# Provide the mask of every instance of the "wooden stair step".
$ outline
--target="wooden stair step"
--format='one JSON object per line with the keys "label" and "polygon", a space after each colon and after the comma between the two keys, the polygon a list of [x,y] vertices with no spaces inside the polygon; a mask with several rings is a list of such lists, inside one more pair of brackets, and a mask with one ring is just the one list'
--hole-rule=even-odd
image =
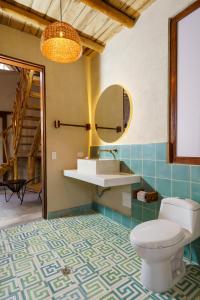
{"label": "wooden stair step", "polygon": [[22,128],[25,129],[35,129],[33,130],[37,129],[37,126],[33,126],[23,125]]}
{"label": "wooden stair step", "polygon": [[21,143],[18,145],[23,146],[29,146],[33,144],[29,143]]}
{"label": "wooden stair step", "polygon": [[40,111],[40,107],[36,106],[27,106],[27,110],[31,110]]}
{"label": "wooden stair step", "polygon": [[21,135],[21,138],[34,138],[34,135]]}
{"label": "wooden stair step", "polygon": [[[29,154],[27,153],[18,153],[17,156],[19,158],[28,158],[29,156]],[[40,158],[42,157],[38,155],[36,156],[34,157],[36,158]]]}
{"label": "wooden stair step", "polygon": [[18,153],[17,158],[28,158],[28,154]]}
{"label": "wooden stair step", "polygon": [[29,96],[32,98],[38,99],[39,101],[40,97],[40,93],[32,91],[31,91]]}
{"label": "wooden stair step", "polygon": [[36,116],[32,116],[28,115],[24,117],[25,120],[38,121],[40,120],[40,117]]}
{"label": "wooden stair step", "polygon": [[32,84],[35,86],[40,86],[40,77],[36,76],[35,74],[33,77]]}

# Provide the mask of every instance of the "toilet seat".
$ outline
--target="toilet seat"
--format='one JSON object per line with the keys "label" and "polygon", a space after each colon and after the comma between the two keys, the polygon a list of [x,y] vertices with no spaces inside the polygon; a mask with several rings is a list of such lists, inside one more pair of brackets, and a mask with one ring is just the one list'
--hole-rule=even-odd
{"label": "toilet seat", "polygon": [[164,248],[169,247],[175,245],[185,238],[184,232],[181,227],[177,224],[171,221],[162,219],[158,219],[156,220],[148,221],[136,226],[132,231],[130,237],[131,243],[134,245],[141,246],[139,247],[151,249]]}

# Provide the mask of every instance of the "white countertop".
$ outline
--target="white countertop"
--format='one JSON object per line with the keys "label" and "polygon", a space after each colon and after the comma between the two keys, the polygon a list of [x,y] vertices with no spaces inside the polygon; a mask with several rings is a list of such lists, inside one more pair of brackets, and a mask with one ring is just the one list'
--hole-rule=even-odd
{"label": "white countertop", "polygon": [[140,176],[134,174],[124,173],[111,174],[101,175],[92,175],[84,174],[79,172],[75,169],[76,170],[64,170],[64,176],[84,181],[90,183],[100,186],[105,187],[110,187],[115,186],[126,185],[135,183],[139,183],[141,179]]}

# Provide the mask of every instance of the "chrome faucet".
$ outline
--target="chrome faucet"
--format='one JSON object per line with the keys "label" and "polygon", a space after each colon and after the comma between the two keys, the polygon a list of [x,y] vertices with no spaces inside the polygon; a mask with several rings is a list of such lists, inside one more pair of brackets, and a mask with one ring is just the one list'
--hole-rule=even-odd
{"label": "chrome faucet", "polygon": [[116,148],[112,148],[114,149],[99,149],[97,153],[98,153],[98,155],[102,152],[106,152],[111,153],[114,159],[116,159],[116,154],[118,153],[118,149]]}

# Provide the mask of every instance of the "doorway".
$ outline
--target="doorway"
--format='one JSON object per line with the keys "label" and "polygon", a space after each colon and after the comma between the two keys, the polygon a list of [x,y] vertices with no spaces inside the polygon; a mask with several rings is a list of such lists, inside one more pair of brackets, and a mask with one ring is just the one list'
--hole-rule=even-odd
{"label": "doorway", "polygon": [[[25,212],[26,200],[28,204],[29,198],[36,197],[40,201],[41,211],[41,216],[46,219],[47,217],[46,177],[46,114],[45,91],[45,66],[10,57],[4,55],[0,55],[0,64],[1,70],[5,68],[9,71],[13,71],[12,76],[16,81],[16,86],[10,85],[9,92],[11,92],[11,87],[15,87],[14,102],[12,108],[0,109],[0,130],[1,134],[0,155],[0,176],[1,194],[4,194],[4,200],[2,196],[0,201],[13,206],[19,211],[21,206]],[[24,217],[22,213],[20,221],[20,216],[7,221],[5,221],[5,226],[10,224],[21,223],[31,221],[39,215],[37,213]]]}

